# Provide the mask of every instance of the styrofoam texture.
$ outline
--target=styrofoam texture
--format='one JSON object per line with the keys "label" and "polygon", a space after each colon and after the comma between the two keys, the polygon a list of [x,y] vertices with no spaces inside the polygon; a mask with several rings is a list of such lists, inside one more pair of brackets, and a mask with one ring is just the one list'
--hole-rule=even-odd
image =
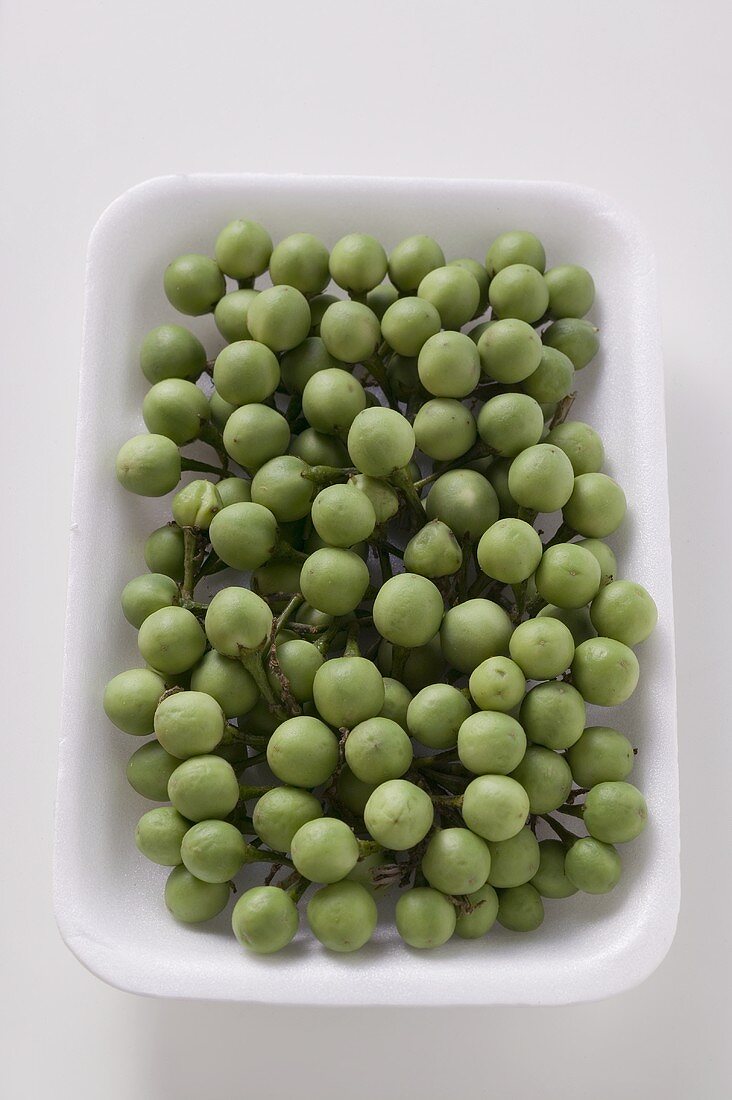
{"label": "styrofoam texture", "polygon": [[[603,194],[563,183],[241,175],[160,177],[127,191],[108,208],[93,231],[89,246],[71,545],[55,850],[55,911],[64,940],[79,959],[98,976],[121,989],[153,995],[284,1004],[554,1004],[600,998],[635,986],[661,962],[674,936],[679,898],[679,825],[672,597],[663,388],[653,253],[636,222]],[[146,386],[137,364],[138,346],[145,331],[166,320],[180,320],[162,294],[162,270],[172,257],[187,250],[211,253],[215,236],[228,219],[248,215],[266,223],[275,240],[300,229],[318,233],[328,245],[353,228],[373,233],[389,248],[409,233],[428,232],[440,241],[448,257],[482,256],[494,235],[508,228],[529,227],[544,240],[550,263],[577,262],[592,270],[599,293],[592,317],[602,330],[602,354],[577,377],[579,396],[572,415],[595,424],[605,438],[609,471],[625,486],[630,513],[614,544],[622,574],[644,582],[659,604],[659,627],[640,649],[641,683],[632,699],[616,711],[595,710],[589,721],[618,725],[639,748],[634,780],[647,793],[650,825],[639,841],[623,847],[624,877],[613,895],[547,902],[543,928],[527,936],[496,928],[482,941],[453,940],[435,952],[409,950],[384,921],[371,945],[352,957],[329,954],[304,931],[277,957],[259,958],[242,951],[231,934],[228,911],[202,929],[183,926],[170,919],[161,900],[166,871],[143,860],[132,843],[136,818],[151,805],[131,791],[124,776],[125,761],[141,741],[118,732],[106,720],[100,705],[104,684],[116,671],[140,664],[134,633],[119,611],[119,592],[128,579],[144,570],[142,548],[147,532],[168,518],[169,501],[144,500],[121,491],[114,477],[114,457],[122,441],[143,428],[140,409]],[[213,355],[222,344],[211,317],[190,321]]]}

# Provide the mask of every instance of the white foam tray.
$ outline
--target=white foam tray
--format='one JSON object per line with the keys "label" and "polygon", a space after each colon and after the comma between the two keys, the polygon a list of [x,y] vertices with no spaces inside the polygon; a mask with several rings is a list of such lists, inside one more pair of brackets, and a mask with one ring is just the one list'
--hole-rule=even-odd
{"label": "white foam tray", "polygon": [[[679,828],[672,595],[663,389],[653,253],[634,220],[602,194],[561,183],[231,175],[158,178],[131,189],[106,209],[89,243],[71,547],[55,849],[55,911],[64,940],[85,966],[115,987],[144,994],[281,1004],[550,1004],[595,999],[626,990],[644,979],[663,959],[674,935],[679,899]],[[302,931],[289,950],[266,960],[242,952],[230,932],[228,912],[204,928],[187,928],[170,919],[161,900],[166,871],[144,861],[132,843],[135,820],[149,806],[125,783],[124,763],[140,742],[113,729],[100,708],[103,686],[114,673],[139,663],[134,632],[123,620],[117,599],[125,581],[144,570],[142,547],[147,532],[167,519],[168,502],[141,500],[118,489],[113,460],[122,441],[142,428],[140,409],[146,386],[137,365],[138,344],[148,328],[175,317],[162,292],[162,268],[178,253],[195,250],[210,253],[219,227],[238,215],[261,219],[276,239],[296,230],[313,231],[330,244],[348,230],[373,232],[388,248],[408,234],[426,231],[439,239],[448,257],[483,256],[490,239],[507,228],[528,227],[543,239],[551,263],[578,262],[593,270],[599,297],[592,316],[602,331],[602,355],[578,377],[579,397],[573,413],[599,427],[606,442],[609,470],[627,489],[630,517],[613,540],[624,575],[640,580],[654,595],[661,615],[657,632],[639,651],[642,679],[634,697],[617,712],[598,711],[593,720],[611,722],[626,732],[639,750],[634,779],[647,794],[651,824],[639,840],[623,849],[624,877],[613,895],[548,902],[545,923],[537,933],[519,936],[496,927],[482,942],[453,941],[429,954],[409,950],[385,924],[367,948],[351,958],[329,954]],[[192,322],[212,353],[222,346],[211,317]]]}

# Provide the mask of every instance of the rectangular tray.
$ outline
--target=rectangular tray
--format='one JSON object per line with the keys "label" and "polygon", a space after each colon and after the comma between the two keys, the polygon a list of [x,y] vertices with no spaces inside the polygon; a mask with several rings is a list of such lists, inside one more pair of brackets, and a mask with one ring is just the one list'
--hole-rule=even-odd
{"label": "rectangular tray", "polygon": [[[604,195],[578,186],[548,182],[241,175],[166,176],[141,184],[119,197],[98,220],[89,244],[73,509],[55,848],[55,910],[62,936],[84,965],[115,987],[150,995],[283,1004],[550,1004],[596,999],[628,989],[643,980],[662,961],[674,936],[679,899],[679,827],[673,622],[664,405],[654,260],[648,241],[633,219]],[[546,920],[539,932],[522,936],[497,928],[481,942],[454,941],[424,955],[406,948],[385,924],[368,947],[353,957],[332,956],[303,934],[281,955],[263,960],[241,951],[230,931],[228,912],[204,928],[187,928],[170,919],[161,900],[166,871],[143,860],[132,843],[135,821],[149,805],[127,786],[125,760],[140,743],[108,724],[100,707],[104,683],[118,671],[140,664],[134,633],[119,611],[119,594],[126,581],[144,570],[142,548],[147,532],[168,519],[169,502],[136,498],[119,490],[114,475],[114,456],[123,441],[143,428],[140,408],[147,387],[136,362],[143,333],[165,320],[179,320],[162,293],[162,271],[170,259],[185,251],[211,252],[217,230],[237,215],[261,219],[276,240],[294,231],[311,230],[330,244],[354,228],[375,234],[388,249],[409,233],[426,232],[439,239],[448,258],[471,255],[481,260],[490,239],[507,228],[529,228],[543,239],[551,263],[576,262],[592,269],[599,295],[592,315],[602,332],[602,353],[577,379],[579,395],[572,414],[597,426],[607,446],[607,470],[625,486],[629,516],[613,543],[624,575],[643,582],[657,600],[660,616],[658,631],[640,649],[641,683],[632,699],[617,711],[590,708],[590,723],[618,725],[639,749],[634,779],[647,795],[651,824],[638,842],[623,848],[624,877],[613,895],[548,902]],[[222,345],[211,316],[190,321],[212,354]]]}

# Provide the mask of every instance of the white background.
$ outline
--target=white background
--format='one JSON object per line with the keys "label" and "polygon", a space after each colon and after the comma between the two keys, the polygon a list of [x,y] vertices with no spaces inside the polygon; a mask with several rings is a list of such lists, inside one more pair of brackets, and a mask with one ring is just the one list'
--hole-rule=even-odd
{"label": "white background", "polygon": [[[732,1089],[728,985],[732,976],[729,799],[732,752],[722,706],[729,694],[729,402],[732,391],[728,329],[732,295],[730,10],[726,0],[554,0],[550,3],[398,2],[277,2],[152,0],[25,2],[6,0],[0,7],[0,309],[3,382],[3,576],[2,689],[0,949],[6,1019],[0,1031],[0,1091],[11,1100],[53,1095],[58,1100],[207,1100],[227,1096],[320,1098],[500,1096],[552,1100],[582,1089],[597,1099],[722,1100]],[[559,1009],[457,1010],[285,1010],[145,1001],[107,988],[72,959],[56,932],[50,905],[50,859],[76,387],[86,238],[100,211],[121,191],[150,175],[195,171],[241,170],[566,179],[604,189],[639,214],[654,240],[659,260],[666,368],[679,676],[679,724],[682,785],[683,901],[678,936],[664,965],[638,990],[604,1003]]]}

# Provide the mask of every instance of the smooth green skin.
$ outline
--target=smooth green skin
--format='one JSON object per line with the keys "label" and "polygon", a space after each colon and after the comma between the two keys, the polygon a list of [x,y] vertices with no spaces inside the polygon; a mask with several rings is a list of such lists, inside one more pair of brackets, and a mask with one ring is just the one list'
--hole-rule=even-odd
{"label": "smooth green skin", "polygon": [[549,444],[541,443],[526,449],[512,461],[508,474],[508,486],[510,494],[519,506],[533,511],[547,513],[563,508],[572,495],[575,481],[571,463],[562,450]]}
{"label": "smooth green skin", "polygon": [[574,368],[568,357],[559,351],[548,346],[543,348],[539,366],[531,375],[522,381],[521,388],[528,395],[544,406],[552,405],[561,400],[571,392],[574,381]]}
{"label": "smooth green skin", "polygon": [[319,800],[311,792],[292,786],[279,786],[265,793],[258,799],[252,815],[254,828],[257,834],[266,845],[275,851],[290,852],[293,837],[300,827],[308,822],[322,817],[323,809]]}
{"label": "smooth green skin", "polygon": [[173,806],[163,806],[147,811],[138,821],[135,832],[135,842],[138,849],[146,858],[159,865],[170,867],[175,867],[182,862],[181,845],[186,833],[192,825]]}
{"label": "smooth green skin", "polygon": [[565,863],[565,872],[568,879],[579,891],[591,894],[604,894],[610,892],[617,884],[620,878],[622,868],[620,856],[611,844],[604,843],[592,837],[584,837],[576,841],[567,851]]}
{"label": "smooth green skin", "polygon": [[394,645],[412,648],[425,645],[434,637],[440,628],[444,610],[443,600],[439,590],[428,578],[408,573],[401,573],[387,580],[380,588],[373,605],[374,624],[380,635]]}
{"label": "smooth green skin", "polygon": [[309,469],[308,464],[294,455],[283,455],[271,459],[257,470],[252,480],[251,492],[253,501],[269,509],[278,523],[287,523],[302,519],[309,514],[314,488],[313,483],[303,476]]}
{"label": "smooth green skin", "polygon": [[145,378],[153,385],[167,379],[180,379],[193,380],[199,377],[206,364],[206,351],[196,336],[184,327],[172,324],[164,324],[153,329],[144,337],[140,350],[140,366]]}
{"label": "smooth green skin", "polygon": [[240,717],[240,729],[260,736],[269,737],[276,730],[280,720],[271,710],[264,699],[260,698],[253,708],[245,715]]}
{"label": "smooth green skin", "polygon": [[512,931],[523,932],[534,931],[540,926],[544,918],[544,909],[541,897],[534,887],[527,883],[520,886],[501,891],[499,895],[499,906],[497,920],[504,927]]}
{"label": "smooth green skin", "polygon": [[282,356],[280,363],[281,377],[282,382],[291,393],[302,394],[307,382],[319,371],[338,368],[340,364],[328,351],[320,336],[310,336],[300,344]]}
{"label": "smooth green skin", "polygon": [[477,421],[478,432],[481,440],[500,455],[506,457],[514,457],[526,448],[538,443],[541,438],[544,427],[544,416],[538,403],[526,395],[518,393],[505,393],[490,399],[481,409]]}
{"label": "smooth green skin", "polygon": [[445,331],[436,334],[428,339],[420,350],[417,363],[419,379],[428,393],[438,397],[461,398],[467,397],[478,383],[481,371],[479,355],[475,343],[466,335],[459,332]]}
{"label": "smooth green skin", "polygon": [[591,788],[602,782],[615,782],[625,780],[631,773],[634,762],[634,754],[631,742],[621,732],[609,727],[595,726],[586,728],[581,736],[569,750],[567,757],[575,782],[581,787]]}
{"label": "smooth green skin", "polygon": [[121,595],[121,603],[124,616],[131,625],[138,629],[149,615],[163,607],[172,606],[179,596],[178,585],[169,577],[163,574],[150,573],[131,579],[124,588]]}
{"label": "smooth green skin", "polygon": [[395,471],[404,467],[410,462],[415,448],[415,439],[412,425],[396,410],[375,407],[366,409],[355,417],[348,432],[347,444],[350,457],[359,472],[374,478],[387,478]]}
{"label": "smooth green skin", "polygon": [[277,520],[270,510],[259,502],[245,502],[231,504],[213,517],[209,530],[209,535],[214,552],[230,567],[243,571],[255,570],[265,564],[272,557],[278,538]]}
{"label": "smooth green skin", "polygon": [[154,732],[161,745],[172,755],[182,760],[195,756],[211,753],[221,741],[225,728],[225,716],[218,702],[209,695],[196,690],[178,692],[163,699],[157,707],[154,718]]}
{"label": "smooth green skin", "polygon": [[230,895],[229,883],[205,883],[194,876],[181,864],[173,869],[167,879],[164,896],[166,907],[175,918],[184,923],[201,923],[212,919],[226,908]]}
{"label": "smooth green skin", "polygon": [[311,930],[320,943],[330,950],[340,953],[348,953],[358,950],[370,940],[376,928],[378,916],[376,905],[368,889],[355,881],[341,881],[319,889],[310,900],[307,907],[307,918]]}
{"label": "smooth green skin", "polygon": [[126,777],[133,789],[143,797],[156,802],[167,801],[167,786],[170,776],[179,765],[180,761],[165,751],[157,741],[150,741],[143,745],[133,753],[128,762],[126,770]]}
{"label": "smooth green skin", "polygon": [[590,618],[598,634],[621,642],[628,646],[638,645],[649,637],[656,625],[658,618],[657,607],[651,596],[643,586],[634,582],[625,580],[619,580],[606,584],[595,597],[590,608]]}
{"label": "smooth green skin", "polygon": [[461,810],[464,822],[469,829],[489,842],[504,841],[517,834],[524,826],[529,813],[529,797],[521,785],[511,777],[499,775],[484,775],[472,780],[465,791]]}
{"label": "smooth green skin", "polygon": [[272,240],[268,232],[257,222],[246,219],[237,219],[227,224],[217,237],[214,250],[217,263],[221,270],[232,278],[240,280],[246,280],[260,275],[267,269],[272,251]]}
{"label": "smooth green skin", "polygon": [[545,346],[553,347],[567,355],[576,370],[581,370],[590,363],[597,353],[599,349],[598,329],[589,322],[581,319],[567,318],[553,322],[542,334],[542,340]]}
{"label": "smooth green skin", "polygon": [[464,939],[475,939],[484,936],[493,926],[496,920],[499,906],[498,895],[492,886],[486,883],[481,889],[467,896],[467,901],[476,908],[470,913],[458,914],[455,927],[455,934]]}
{"label": "smooth green skin", "polygon": [[[426,645],[409,650],[402,674],[403,683],[411,692],[415,693],[439,680],[444,678],[445,666],[438,634]],[[393,649],[391,644],[384,639],[380,644],[377,654],[379,668],[387,675],[391,672],[393,665]]]}
{"label": "smooth green skin", "polygon": [[440,331],[441,325],[440,314],[430,302],[416,296],[402,298],[387,308],[381,320],[381,328],[383,337],[394,351],[405,357],[417,357],[428,339]]}
{"label": "smooth green skin", "polygon": [[349,373],[340,368],[328,368],[315,373],[305,385],[302,396],[303,413],[312,427],[325,434],[344,436],[349,430],[353,422],[366,407],[366,394],[360,382]]}
{"label": "smooth green skin", "polygon": [[449,398],[434,398],[424,403],[418,412],[413,423],[416,446],[432,459],[440,461],[451,461],[465,454],[475,443],[477,436],[477,426],[472,412],[456,400]]}
{"label": "smooth green skin", "polygon": [[616,706],[630,698],[638,683],[640,671],[638,661],[633,651],[624,644],[613,639],[599,637],[582,643],[577,647],[571,667],[573,682],[588,703],[601,706]]}
{"label": "smooth green skin", "polygon": [[605,460],[604,446],[598,433],[589,425],[580,421],[566,421],[551,430],[546,437],[546,441],[558,447],[566,453],[572,464],[575,476],[587,473],[599,472]]}
{"label": "smooth green skin", "polygon": [[603,782],[593,787],[588,793],[585,800],[583,820],[588,831],[595,839],[609,844],[626,843],[636,838],[646,827],[648,816],[647,806],[644,797],[637,788],[626,782]]}
{"label": "smooth green skin", "polygon": [[494,888],[511,888],[519,886],[531,880],[539,869],[540,857],[539,843],[531,829],[526,825],[514,836],[506,840],[488,845],[491,858],[489,882]]}
{"label": "smooth green skin", "polygon": [[452,575],[459,570],[463,562],[463,552],[451,529],[440,520],[434,519],[429,522],[412,537],[405,548],[403,557],[405,569],[409,572],[431,578]]}
{"label": "smooth green skin", "polygon": [[577,544],[582,546],[593,554],[599,562],[601,569],[601,587],[614,580],[617,574],[617,561],[614,553],[610,547],[605,543],[598,539],[587,538],[582,540]]}
{"label": "smooth green skin", "polygon": [[339,802],[358,817],[362,817],[368,800],[378,784],[365,783],[358,779],[353,774],[348,766],[344,765],[339,774],[336,786],[336,793]]}
{"label": "smooth green skin", "polygon": [[541,896],[556,899],[560,899],[572,896],[577,892],[577,887],[570,881],[565,872],[565,847],[559,840],[550,839],[539,842],[539,848],[540,858],[538,868],[530,882]]}
{"label": "smooth green skin", "polygon": [[348,453],[343,443],[337,437],[319,432],[312,428],[306,428],[291,441],[290,453],[300,458],[309,465],[328,465],[342,468],[349,464]]}
{"label": "smooth green skin", "polygon": [[490,279],[484,265],[471,258],[459,258],[448,262],[448,267],[457,267],[462,268],[469,272],[475,279],[479,287],[479,300],[473,315],[473,319],[482,316],[486,309],[488,302],[488,295]]}
{"label": "smooth green skin", "polygon": [[315,706],[325,720],[337,728],[351,729],[359,723],[376,716],[384,705],[385,696],[383,679],[375,664],[363,657],[343,657],[327,660],[316,673],[313,688]]}
{"label": "smooth green skin", "polygon": [[[324,549],[333,549],[330,545],[314,528],[303,543],[302,548],[306,553],[311,554],[317,550]],[[367,562],[369,550],[368,544],[362,541],[354,544],[350,549],[363,560]]]}
{"label": "smooth green skin", "polygon": [[502,268],[492,279],[489,289],[489,300],[495,316],[502,319],[519,319],[531,324],[539,320],[546,312],[549,301],[549,291],[541,274],[534,267],[519,263]]}
{"label": "smooth green skin", "polygon": [[554,318],[582,318],[588,313],[593,304],[595,296],[595,286],[591,275],[586,269],[578,265],[560,265],[546,271],[544,277],[549,293],[548,313]]}
{"label": "smooth green skin", "polygon": [[526,682],[522,671],[516,663],[509,658],[502,656],[495,656],[484,661],[474,669],[470,676],[469,683],[470,694],[478,707],[483,711],[510,712],[522,702],[526,688]]}
{"label": "smooth green skin", "polygon": [[528,795],[531,814],[542,814],[549,813],[565,803],[572,786],[572,774],[564,757],[540,745],[530,745],[527,749],[522,761],[512,774],[513,778],[520,783]]}
{"label": "smooth green skin", "polygon": [[234,770],[228,762],[219,756],[207,755],[193,757],[181,763],[171,776],[168,785],[168,795],[173,806],[190,821],[197,822],[212,819],[224,819],[232,812],[239,799],[239,784]]}
{"label": "smooth green skin", "polygon": [[269,347],[274,352],[288,351],[302,342],[310,334],[311,320],[310,310],[307,300],[299,290],[289,285],[280,285],[261,291],[250,304],[247,316],[247,323],[253,338]]}
{"label": "smooth green skin", "polygon": [[394,353],[388,360],[386,372],[389,383],[393,393],[400,401],[407,402],[410,396],[421,392],[421,387],[417,364],[418,360],[414,357],[406,357]]}
{"label": "smooth green skin", "polygon": [[188,830],[183,839],[180,851],[182,862],[196,878],[209,883],[224,883],[229,881],[239,872],[246,861],[248,847],[242,835],[234,825],[220,820],[201,821]]}
{"label": "smooth green skin", "polygon": [[[303,639],[294,638],[278,644],[276,652],[281,670],[288,682],[293,698],[302,703],[313,700],[313,687],[315,675],[323,663],[324,658],[313,644]],[[269,673],[269,679],[274,689],[277,680],[273,673]]]}
{"label": "smooth green skin", "polygon": [[237,407],[225,401],[214,390],[209,397],[209,404],[211,419],[214,425],[222,432],[231,415]]}
{"label": "smooth green skin", "polygon": [[330,777],[338,762],[338,740],[325,723],[316,718],[303,715],[286,720],[274,732],[267,745],[267,763],[274,775],[284,783],[297,787],[308,788],[315,787],[324,782]]}
{"label": "smooth green skin", "polygon": [[324,290],[330,280],[328,249],[318,238],[308,233],[295,233],[285,238],[276,245],[271,254],[269,265],[270,276],[274,286],[285,285],[296,289],[305,295],[318,294]]}
{"label": "smooth green skin", "polygon": [[299,592],[299,576],[302,570],[302,564],[296,561],[274,561],[262,566],[252,574],[252,589],[261,596],[269,596],[276,592],[292,593]]}
{"label": "smooth green skin", "polygon": [[336,547],[347,548],[370,537],[373,533],[376,525],[376,513],[368,496],[350,483],[331,485],[321,490],[315,498],[312,507],[312,522],[320,537],[327,543]]}
{"label": "smooth green skin", "polygon": [[533,574],[539,565],[542,555],[543,546],[539,535],[529,523],[516,518],[507,518],[496,521],[482,536],[477,547],[478,563],[482,571],[488,576],[509,584],[517,584],[525,580]]}
{"label": "smooth green skin", "polygon": [[383,283],[367,294],[366,303],[379,319],[381,321],[385,312],[398,298],[398,289],[389,283]]}
{"label": "smooth green skin", "polygon": [[183,532],[176,527],[167,525],[153,531],[148,537],[145,543],[144,554],[146,564],[150,572],[164,574],[177,582],[182,582],[184,571],[184,539]]}
{"label": "smooth green skin", "polygon": [[273,620],[272,612],[264,600],[249,590],[237,587],[229,587],[216,593],[210,602],[205,618],[205,631],[211,646],[225,657],[239,658],[242,650],[259,650],[270,636]]}
{"label": "smooth green skin", "polygon": [[308,604],[304,603],[299,608],[294,617],[294,621],[303,625],[322,627],[330,626],[333,622],[333,616],[319,611]]}
{"label": "smooth green skin", "polygon": [[365,361],[375,353],[381,339],[381,330],[378,318],[365,304],[353,301],[339,301],[328,307],[321,320],[320,335],[329,354],[342,362],[353,364]]}
{"label": "smooth green skin", "polygon": [[268,955],[283,949],[292,941],[299,927],[299,916],[296,904],[286,892],[278,887],[268,886],[258,886],[250,889],[240,896],[232,912],[232,927],[238,943],[257,954]]}
{"label": "smooth green skin", "polygon": [[396,925],[400,936],[409,946],[420,949],[427,949],[441,946],[450,939],[456,928],[456,912],[452,902],[439,891],[428,887],[416,887],[402,894],[397,902],[395,914]]}
{"label": "smooth green skin", "polygon": [[220,480],[215,486],[222,504],[224,508],[237,503],[246,503],[251,501],[251,481],[235,476]]}
{"label": "smooth green skin", "polygon": [[263,402],[274,393],[280,383],[280,368],[276,357],[272,351],[262,343],[249,339],[243,339],[230,344],[221,351],[214,362],[213,379],[216,390],[225,401],[236,406]]}
{"label": "smooth green skin", "polygon": [[578,533],[588,538],[602,539],[613,533],[621,524],[625,516],[627,506],[624,491],[613,479],[603,473],[586,473],[575,478],[572,494],[563,508],[563,520]]}
{"label": "smooth green skin", "polygon": [[361,885],[369,892],[372,897],[377,897],[383,895],[391,888],[392,882],[386,881],[378,884],[374,883],[374,872],[380,872],[392,863],[390,855],[380,849],[364,857],[360,858],[356,866],[346,877],[347,881],[352,881]]}
{"label": "smooth green skin", "polygon": [[398,290],[403,292],[416,290],[424,278],[430,271],[445,265],[444,254],[438,243],[431,237],[424,235],[414,235],[403,240],[391,251],[388,262],[388,273],[391,281]]}
{"label": "smooth green skin", "polygon": [[562,608],[577,609],[586,605],[597,595],[601,582],[601,569],[597,558],[588,550],[574,543],[559,543],[545,550],[535,575],[536,588],[539,595],[549,603]]}
{"label": "smooth green skin", "polygon": [[161,695],[165,690],[165,682],[161,676],[149,669],[131,669],[120,673],[110,680],[104,690],[103,705],[106,715],[112,723],[124,732],[137,736],[146,736],[153,732],[154,715]]}
{"label": "smooth green skin", "polygon": [[251,403],[235,410],[228,419],[223,430],[223,443],[228,454],[240,465],[248,469],[256,470],[272,458],[282,455],[287,451],[290,441],[290,428],[284,417],[274,409],[261,404]]}
{"label": "smooth green skin", "polygon": [[222,509],[222,503],[215,485],[211,482],[204,479],[196,479],[183,487],[174,496],[171,505],[172,516],[180,528],[190,527],[199,530],[208,530],[213,517]]}
{"label": "smooth green skin", "polygon": [[494,602],[481,598],[476,598],[450,608],[445,615],[440,632],[440,639],[443,655],[448,664],[463,673],[470,674],[479,664],[491,657],[507,655],[512,631],[512,624],[506,612]]}
{"label": "smooth green skin", "polygon": [[505,713],[489,711],[479,711],[467,717],[460,727],[457,740],[458,753],[463,766],[474,775],[507,775],[515,769],[522,759],[526,750],[526,734],[517,720]]}
{"label": "smooth green skin", "polygon": [[313,552],[303,565],[301,576],[301,591],[308,603],[318,610],[334,616],[345,615],[354,610],[363,599],[369,583],[369,574],[367,566],[357,554],[350,550],[335,548],[323,548]]}
{"label": "smooth green skin", "polygon": [[571,632],[563,623],[550,617],[540,617],[520,623],[512,634],[509,647],[510,656],[519,665],[527,679],[547,680],[563,674],[572,662],[575,648]]}
{"label": "smooth green skin", "polygon": [[157,497],[165,495],[173,490],[179,482],[181,473],[181,460],[178,448],[172,440],[163,435],[151,434],[142,434],[131,438],[119,450],[116,460],[116,473],[118,481],[127,491],[143,496]]}
{"label": "smooth green skin", "polygon": [[431,303],[438,310],[443,328],[456,331],[474,317],[480,300],[480,288],[478,282],[470,272],[461,267],[446,265],[432,270],[421,281],[418,287],[417,296]]}
{"label": "smooth green skin", "polygon": [[351,233],[339,239],[331,251],[329,264],[330,276],[336,284],[347,291],[362,294],[373,290],[381,284],[386,275],[388,267],[387,255],[381,244],[371,235],[360,233]]}
{"label": "smooth green skin", "polygon": [[414,847],[422,841],[432,827],[434,812],[430,796],[421,788],[404,779],[393,779],[380,784],[369,798],[364,810],[364,822],[371,837],[385,848],[395,851],[405,851]]}
{"label": "smooth green skin", "polygon": [[291,857],[296,869],[306,878],[313,882],[327,884],[339,882],[355,867],[359,856],[358,842],[348,825],[339,819],[323,817],[304,823],[293,836],[291,844]]}
{"label": "smooth green skin", "polygon": [[520,383],[536,370],[541,362],[542,350],[541,340],[532,326],[519,319],[507,318],[499,321],[489,322],[477,338],[477,346],[482,369],[487,376],[498,382],[509,384]]}
{"label": "smooth green skin", "polygon": [[448,684],[432,683],[420,690],[410,702],[407,712],[407,723],[410,734],[422,744],[430,748],[440,750],[452,748],[457,744],[458,730],[471,712],[470,703],[458,689]]}
{"label": "smooth green skin", "polygon": [[161,673],[176,675],[192,668],[203,655],[205,648],[205,636],[198,621],[191,612],[181,607],[163,607],[147,617],[140,628],[138,636],[138,648],[144,660]]}
{"label": "smooth green skin", "polygon": [[311,314],[311,325],[309,334],[312,338],[319,336],[320,330],[320,323],[327,308],[336,301],[340,300],[336,295],[324,293],[310,298],[309,303]]}
{"label": "smooth green skin", "polygon": [[586,711],[584,699],[572,685],[561,681],[550,681],[536,685],[527,693],[521,706],[519,717],[528,739],[532,742],[553,750],[567,750],[579,740],[585,727]]}
{"label": "smooth green skin", "polygon": [[[366,496],[370,502],[374,511],[376,524],[381,525],[397,514],[399,507],[399,498],[392,486],[382,480],[362,474],[351,475],[348,483]],[[346,452],[346,461],[348,461],[348,456]]]}
{"label": "smooth green skin", "polygon": [[190,685],[193,692],[204,693],[214,699],[228,719],[243,715],[253,708],[259,697],[259,691],[252,677],[239,662],[223,656],[214,650],[209,650],[192,672]]}
{"label": "smooth green skin", "polygon": [[403,776],[412,764],[413,756],[411,740],[402,728],[392,720],[377,716],[358,724],[351,730],[345,745],[345,759],[353,774],[362,782],[375,785]]}
{"label": "smooth green skin", "polygon": [[399,681],[388,677],[383,677],[385,696],[384,703],[379,713],[380,717],[388,718],[397,723],[405,732],[409,732],[407,716],[409,707],[414,696],[405,685]]}
{"label": "smooth green skin", "polygon": [[510,460],[498,458],[491,460],[484,472],[487,479],[493,488],[499,503],[501,518],[516,518],[518,514],[518,506],[511,496],[508,487],[508,474],[511,464]]}
{"label": "smooth green skin", "polygon": [[178,447],[199,438],[203,425],[209,420],[210,413],[208,401],[202,390],[190,381],[176,377],[165,379],[153,385],[144,398],[142,409],[144,422],[150,433],[164,436],[172,440]]}
{"label": "smooth green skin", "polygon": [[247,318],[249,306],[259,292],[253,289],[240,289],[224,295],[217,304],[214,313],[214,319],[217,329],[228,343],[244,340],[251,340],[251,335],[247,323]]}
{"label": "smooth green skin", "polygon": [[497,273],[505,268],[515,264],[524,264],[533,267],[542,274],[545,269],[546,260],[544,247],[539,239],[533,234],[527,231],[514,230],[502,233],[493,242],[489,248],[486,257],[486,267],[488,275],[492,279]]}
{"label": "smooth green skin", "polygon": [[195,253],[189,253],[178,257],[169,264],[165,270],[163,278],[163,285],[166,296],[173,307],[185,315],[198,316],[212,312],[226,291],[225,278],[214,259]]}
{"label": "smooth green skin", "polygon": [[457,896],[472,893],[484,886],[491,870],[491,857],[488,846],[481,838],[465,828],[449,828],[436,831],[431,837],[421,862],[421,869],[429,885],[445,894]]}
{"label": "smooth green skin", "polygon": [[559,608],[552,604],[547,604],[536,613],[538,618],[549,617],[557,619],[569,629],[576,647],[588,639],[596,636],[590,620],[588,608],[573,609]]}
{"label": "smooth green skin", "polygon": [[449,526],[458,540],[467,536],[477,539],[498,520],[499,512],[498,500],[492,487],[483,475],[471,469],[447,471],[433,483],[425,500],[425,509],[429,520],[438,519]]}

